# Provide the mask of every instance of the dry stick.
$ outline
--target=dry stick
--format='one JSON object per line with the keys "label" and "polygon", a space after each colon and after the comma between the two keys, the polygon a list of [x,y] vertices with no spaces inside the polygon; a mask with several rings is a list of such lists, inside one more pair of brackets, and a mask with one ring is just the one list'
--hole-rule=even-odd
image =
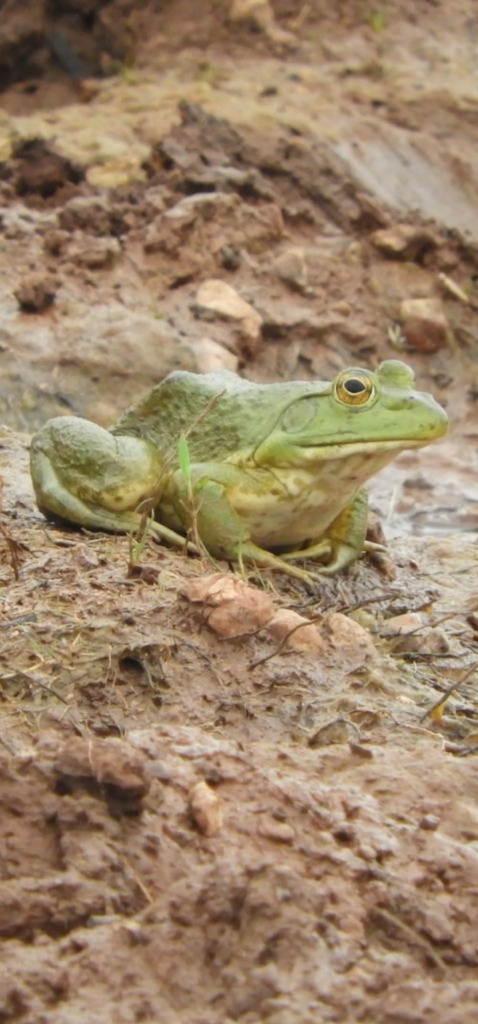
{"label": "dry stick", "polygon": [[256,668],[270,660],[281,652],[289,639],[295,632],[323,618],[323,614],[304,621],[296,625],[289,630],[282,639],[274,651],[259,659],[251,663],[248,667],[248,672]]}
{"label": "dry stick", "polygon": [[57,691],[38,679],[20,669],[16,669],[12,674],[0,676],[0,682],[9,682],[18,677],[23,680],[29,685],[37,686],[53,696],[69,707],[71,707],[70,702],[66,699]]}
{"label": "dry stick", "polygon": [[478,661],[472,664],[463,674],[459,679],[449,686],[445,692],[440,697],[418,720],[423,721],[436,710],[442,706],[453,692],[458,687],[468,679],[478,667]]}
{"label": "dry stick", "polygon": [[4,526],[0,523],[0,531],[3,535],[7,543],[9,550],[14,577],[17,582],[20,578],[20,571],[19,573],[20,564],[18,554],[20,547],[17,541],[14,540]]}
{"label": "dry stick", "polygon": [[428,955],[432,961],[441,971],[446,972],[446,965],[440,955],[435,952],[430,942],[418,933],[415,929],[408,925],[393,913],[383,908],[376,907],[373,912],[375,917],[395,926],[399,930],[410,940],[415,944],[421,947]]}

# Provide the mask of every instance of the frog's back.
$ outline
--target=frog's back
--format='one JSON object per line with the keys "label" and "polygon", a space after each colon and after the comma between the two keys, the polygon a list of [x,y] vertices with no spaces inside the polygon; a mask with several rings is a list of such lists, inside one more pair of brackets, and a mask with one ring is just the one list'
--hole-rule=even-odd
{"label": "frog's back", "polygon": [[317,393],[328,385],[317,382],[297,382],[257,385],[228,370],[218,370],[203,375],[182,371],[173,372],[121,416],[113,428],[114,434],[129,434],[146,438],[162,451],[165,457],[175,454],[179,437],[186,434],[191,455],[198,461],[205,461],[212,457],[225,457],[230,453],[258,444],[274,427],[281,412],[289,400],[308,391]]}

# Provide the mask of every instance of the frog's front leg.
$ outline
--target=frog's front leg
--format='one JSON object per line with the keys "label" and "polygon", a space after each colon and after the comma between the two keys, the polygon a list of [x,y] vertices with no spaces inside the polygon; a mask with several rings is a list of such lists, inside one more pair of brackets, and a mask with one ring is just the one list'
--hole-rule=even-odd
{"label": "frog's front leg", "polygon": [[138,528],[141,522],[140,504],[149,501],[155,507],[160,497],[164,468],[160,453],[146,440],[129,436],[117,436],[91,422],[75,417],[59,417],[50,421],[32,438],[30,458],[31,475],[39,509],[46,515],[55,516],[82,526],[116,532],[129,532]]}
{"label": "frog's front leg", "polygon": [[298,551],[289,552],[283,557],[287,559],[295,559],[323,558],[328,556],[328,562],[319,568],[322,575],[331,575],[339,571],[358,559],[367,546],[365,540],[367,527],[368,507],[368,498],[366,490],[360,490],[352,503],[339,513],[325,532],[324,537],[316,543]]}
{"label": "frog's front leg", "polygon": [[[260,567],[277,569],[308,584],[315,580],[313,574],[296,566],[289,565],[280,557],[256,545],[251,539],[248,524],[235,510],[228,494],[238,487],[243,491],[248,489],[248,475],[235,466],[209,464],[192,465],[189,481],[185,480],[180,470],[175,473],[168,486],[168,496],[186,531],[196,532],[207,551],[214,557],[244,563],[252,563]],[[251,490],[256,490],[252,483]]]}

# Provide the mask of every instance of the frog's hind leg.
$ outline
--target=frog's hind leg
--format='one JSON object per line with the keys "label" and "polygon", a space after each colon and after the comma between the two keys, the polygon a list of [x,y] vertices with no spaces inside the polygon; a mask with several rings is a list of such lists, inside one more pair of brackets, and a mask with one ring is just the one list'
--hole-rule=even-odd
{"label": "frog's hind leg", "polygon": [[30,465],[33,484],[39,509],[46,515],[60,518],[85,527],[116,532],[128,532],[138,529],[142,520],[139,508],[142,502],[157,503],[161,490],[161,478],[164,469],[160,455],[154,447],[143,439],[126,436],[116,437],[106,430],[88,421],[73,417],[59,417],[48,422],[32,439]]}

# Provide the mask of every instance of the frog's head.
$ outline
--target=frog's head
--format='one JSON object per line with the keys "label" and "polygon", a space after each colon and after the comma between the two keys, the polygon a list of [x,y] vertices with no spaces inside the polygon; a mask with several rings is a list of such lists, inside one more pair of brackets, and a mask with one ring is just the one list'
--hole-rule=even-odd
{"label": "frog's head", "polygon": [[308,384],[302,395],[295,396],[283,406],[273,428],[265,439],[254,450],[254,462],[262,464],[282,466],[341,458],[354,454],[384,454],[390,450],[390,458],[400,450],[424,446],[445,434],[448,428],[448,419],[445,411],[429,394],[414,390],[414,372],[401,361],[389,360],[382,363],[375,372],[355,367],[343,371],[329,384],[314,392]]}

